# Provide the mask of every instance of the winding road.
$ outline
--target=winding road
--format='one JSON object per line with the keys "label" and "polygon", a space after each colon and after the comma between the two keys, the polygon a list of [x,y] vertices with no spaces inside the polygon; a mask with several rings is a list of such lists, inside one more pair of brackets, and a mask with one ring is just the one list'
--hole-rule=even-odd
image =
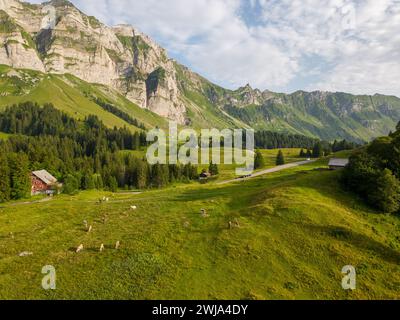
{"label": "winding road", "polygon": [[232,183],[235,182],[244,181],[261,176],[268,174],[277,172],[281,171],[300,166],[316,162],[318,160],[312,160],[308,161],[303,161],[291,163],[260,171],[257,172],[248,177],[243,178],[239,178],[223,181],[216,184],[221,185]]}

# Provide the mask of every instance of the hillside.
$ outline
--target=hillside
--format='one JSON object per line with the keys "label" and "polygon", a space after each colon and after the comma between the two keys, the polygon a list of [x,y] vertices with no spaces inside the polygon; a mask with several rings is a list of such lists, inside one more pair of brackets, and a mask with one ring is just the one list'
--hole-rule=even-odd
{"label": "hillside", "polygon": [[369,96],[357,96],[345,93],[313,92],[307,92],[299,91],[292,94],[286,94],[274,93],[268,90],[263,92],[257,89],[253,89],[248,85],[233,91],[224,89],[210,83],[205,79],[192,73],[185,67],[178,65],[178,77],[181,81],[185,94],[189,97],[201,97],[224,112],[257,130],[266,130],[290,132],[330,140],[340,138],[359,141],[368,141],[377,136],[384,135],[394,129],[400,117],[400,99],[396,97],[379,95]]}
{"label": "hillside", "polygon": [[[338,172],[313,170],[327,164],[325,160],[318,163],[254,179],[248,182],[223,186],[195,185],[179,186],[136,194],[112,194],[105,192],[85,192],[73,197],[62,196],[46,202],[29,204],[11,203],[0,206],[0,298],[9,299],[263,299],[397,299],[400,288],[400,266],[398,217],[378,215],[338,187]],[[40,289],[42,266],[48,264],[55,265],[57,273],[57,290],[49,292]],[[342,267],[350,264],[357,268],[357,290],[350,292],[341,289]],[[227,222],[237,218],[241,227],[229,230]],[[84,219],[93,225],[93,232],[88,235],[83,226]],[[110,203],[99,204],[97,200],[105,195],[110,197]],[[81,242],[86,248],[77,255],[75,249]],[[26,257],[17,256],[22,251],[30,251],[34,255]],[[209,217],[204,219],[200,214],[202,207],[208,211]],[[116,241],[121,241],[121,249],[112,249]],[[107,246],[104,252],[97,252],[102,242]],[[138,206],[138,211],[128,210],[132,204]],[[106,223],[101,222],[104,215],[108,218]],[[15,239],[9,237],[11,231]]]}
{"label": "hillside", "polygon": [[[53,75],[71,74],[87,83],[96,83],[95,87],[102,85],[104,89],[111,90],[119,95],[118,107],[131,103],[143,109],[148,110],[166,119],[173,119],[184,125],[196,128],[207,127],[223,128],[228,127],[248,127],[301,134],[328,140],[343,138],[356,141],[368,141],[375,137],[387,134],[392,130],[400,119],[400,98],[380,95],[368,96],[356,96],[344,93],[312,92],[296,92],[292,94],[282,94],[259,90],[246,86],[233,91],[221,88],[169,58],[165,50],[148,37],[133,27],[125,25],[110,27],[103,24],[95,18],[86,15],[66,0],[55,0],[47,2],[56,8],[55,28],[46,30],[46,14],[42,12],[44,5],[35,5],[15,0],[0,2],[0,40],[4,44],[0,49],[0,63],[16,68],[29,69]],[[83,114],[93,112],[82,102],[75,102]],[[136,108],[134,112],[138,119],[147,117]],[[12,94],[7,100],[1,99],[1,104],[14,102]],[[80,92],[73,92],[79,96],[86,92],[79,87]],[[155,121],[146,121],[151,125]]]}
{"label": "hillside", "polygon": [[0,105],[0,111],[7,106],[18,103],[31,101],[40,104],[51,103],[57,108],[78,119],[82,119],[86,116],[93,114],[97,115],[107,126],[112,127],[116,126],[121,127],[126,126],[133,131],[138,131],[137,127],[131,125],[119,117],[104,109],[96,103],[96,99],[100,99],[113,105],[123,112],[143,123],[146,127],[151,128],[157,126],[162,127],[166,127],[167,123],[166,119],[136,105],[127,99],[117,91],[102,85],[90,84],[71,75],[67,75],[45,74],[37,71],[22,69],[14,69],[0,64],[0,88],[1,92]]}

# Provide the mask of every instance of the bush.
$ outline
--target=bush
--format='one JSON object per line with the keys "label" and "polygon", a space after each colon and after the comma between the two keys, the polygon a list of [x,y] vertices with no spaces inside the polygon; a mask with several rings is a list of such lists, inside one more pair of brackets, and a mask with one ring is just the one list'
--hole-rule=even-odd
{"label": "bush", "polygon": [[399,211],[400,207],[400,183],[389,169],[384,169],[381,175],[377,178],[376,182],[376,186],[372,193],[370,194],[369,198],[369,202],[376,207],[384,212],[389,214],[394,213]]}
{"label": "bush", "polygon": [[[397,175],[391,168],[396,167],[400,157],[397,153],[398,147],[395,139],[385,137],[377,139],[367,147],[353,155],[350,159],[350,163],[343,172],[342,181],[347,188],[361,196],[373,207],[383,212],[391,214],[400,211],[400,182]],[[393,135],[395,137],[397,133]]]}

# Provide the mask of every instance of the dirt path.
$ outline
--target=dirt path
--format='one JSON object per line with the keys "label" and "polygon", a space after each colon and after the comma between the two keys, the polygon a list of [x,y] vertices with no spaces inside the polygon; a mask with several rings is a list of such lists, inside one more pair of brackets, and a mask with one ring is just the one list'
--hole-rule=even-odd
{"label": "dirt path", "polygon": [[309,161],[304,161],[296,162],[268,169],[257,172],[251,175],[250,177],[233,179],[224,181],[217,183],[218,185],[222,185],[241,181],[245,181],[254,178],[264,175],[281,171],[311,163],[316,162],[316,160],[313,160]]}
{"label": "dirt path", "polygon": [[52,200],[54,198],[50,197],[47,197],[39,200],[31,201],[21,202],[11,203],[6,206],[9,206],[11,207],[16,206],[27,205],[39,203],[47,202]]}

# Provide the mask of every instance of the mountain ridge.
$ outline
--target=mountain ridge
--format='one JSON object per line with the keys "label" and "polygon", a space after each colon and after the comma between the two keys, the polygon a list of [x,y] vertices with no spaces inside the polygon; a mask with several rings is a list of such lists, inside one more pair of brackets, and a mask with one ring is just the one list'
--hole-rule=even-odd
{"label": "mountain ridge", "polygon": [[[330,140],[342,138],[358,141],[365,141],[387,133],[392,130],[400,119],[400,99],[394,96],[374,95],[352,95],[347,93],[318,91],[308,92],[299,90],[290,94],[276,93],[266,90],[253,89],[249,84],[235,90],[224,89],[168,57],[167,51],[149,37],[130,25],[107,26],[95,18],[85,14],[67,0],[54,0],[37,5],[17,0],[0,2],[0,43],[4,43],[0,50],[0,63],[15,68],[30,69],[49,74],[71,74],[89,83],[104,85],[118,91],[134,104],[167,119],[175,120],[181,125],[197,128],[213,126],[218,128],[231,127],[252,127],[258,130],[286,131]],[[54,29],[45,28],[49,22],[48,15],[50,11],[45,10],[47,5],[52,5],[57,9]]]}

